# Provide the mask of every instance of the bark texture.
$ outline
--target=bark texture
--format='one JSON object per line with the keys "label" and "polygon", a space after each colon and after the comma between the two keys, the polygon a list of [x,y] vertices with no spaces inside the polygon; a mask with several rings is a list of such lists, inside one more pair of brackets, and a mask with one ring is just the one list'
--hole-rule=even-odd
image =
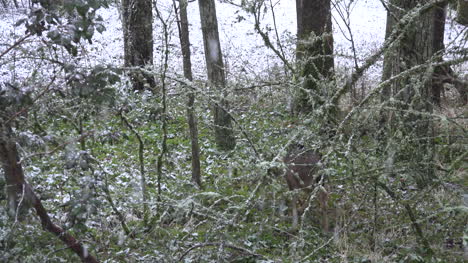
{"label": "bark texture", "polygon": [[[439,61],[442,61],[442,53],[445,49],[444,40],[446,13],[447,4],[437,4],[434,10],[434,25],[433,29],[434,33],[433,40],[433,50],[434,54],[439,54]],[[440,105],[441,99],[441,95],[443,88],[443,83],[444,76],[449,75],[449,71],[451,71],[449,66],[439,66],[434,69],[434,76],[432,86],[432,100],[436,105]]]}
{"label": "bark texture", "polygon": [[[153,19],[152,10],[152,0],[122,0],[122,19],[124,42],[124,63],[126,67],[144,67],[149,65],[153,65],[153,42],[152,23]],[[131,76],[132,85],[134,90],[141,90],[154,88],[155,84],[154,77],[148,74],[134,70],[132,70]]]}
{"label": "bark texture", "polygon": [[[188,97],[187,108],[187,118],[189,127],[191,143],[192,163],[192,181],[197,184],[201,188],[202,186],[201,179],[200,156],[200,151],[198,141],[198,131],[197,120],[194,109],[195,95],[192,91],[189,91]],[[180,30],[179,28],[180,36],[181,47],[183,58],[183,65],[184,75],[189,81],[193,80],[192,74],[191,61],[190,42],[189,33],[189,26],[187,12],[188,0],[179,0],[180,14]]]}
{"label": "bark texture", "polygon": [[232,150],[235,146],[235,138],[233,133],[231,117],[227,111],[229,106],[225,96],[226,80],[221,48],[219,38],[218,25],[214,0],[198,0],[199,6],[202,30],[204,46],[206,64],[209,84],[217,89],[221,92],[221,97],[213,107],[215,138],[218,147],[222,150]]}
{"label": "bark texture", "polygon": [[[468,91],[466,87],[467,85],[452,69],[449,65],[441,65],[435,67],[434,71],[432,87],[432,102],[436,105],[440,105],[445,83],[450,84],[459,92],[460,100],[463,105],[468,104]],[[436,56],[437,62],[443,62],[443,53],[445,49],[444,38],[446,15],[448,2],[437,4],[434,8],[434,38],[433,40],[434,56]]]}
{"label": "bark texture", "polygon": [[457,22],[463,25],[468,26],[468,0],[458,0],[457,15]]}
{"label": "bark texture", "polygon": [[29,198],[26,198],[23,186],[24,182],[24,175],[22,167],[19,163],[19,158],[16,145],[16,142],[13,135],[11,127],[7,124],[0,125],[1,129],[0,134],[0,159],[3,168],[6,186],[8,205],[8,213],[11,218],[16,218],[20,220],[22,219],[26,211],[30,205],[28,202]]}
{"label": "bark texture", "polygon": [[[434,177],[433,157],[433,128],[430,114],[433,110],[432,106],[433,94],[433,79],[434,73],[437,69],[432,65],[439,59],[435,55],[443,46],[440,42],[440,33],[436,29],[440,30],[441,6],[435,5],[408,24],[399,43],[385,53],[384,64],[383,81],[399,75],[399,76],[383,89],[383,103],[397,110],[383,113],[384,122],[387,126],[387,136],[393,140],[404,140],[409,142],[398,146],[395,160],[409,162],[414,169],[410,172],[410,176],[422,187]],[[415,8],[422,5],[431,4],[430,0],[392,0],[389,5],[390,11],[387,17],[387,37],[401,19]],[[401,74],[411,69],[414,70],[414,66],[420,69],[410,74]]]}
{"label": "bark texture", "polygon": [[[387,37],[392,36],[397,32],[401,32],[401,38],[390,48],[385,53],[384,62],[383,81],[388,81],[383,90],[382,101],[384,107],[382,111],[383,129],[385,135],[383,148],[385,161],[384,165],[386,176],[399,178],[402,182],[424,188],[433,183],[436,175],[434,164],[434,126],[432,118],[434,95],[439,87],[434,85],[438,70],[443,70],[434,64],[442,60],[443,42],[443,32],[445,17],[445,10],[447,1],[417,0],[391,0],[389,4],[389,12],[387,18]],[[434,253],[428,240],[418,222],[417,215],[408,203],[402,202],[405,210],[412,223],[412,227],[418,238],[418,242],[428,258]],[[401,198],[385,184],[378,182],[377,185],[381,187],[397,202]]]}
{"label": "bark texture", "polygon": [[297,48],[297,59],[302,65],[302,69],[301,76],[305,78],[303,86],[296,99],[295,106],[296,111],[307,113],[317,108],[323,104],[328,92],[321,83],[330,79],[334,75],[333,40],[332,29],[331,4],[331,0],[296,0],[297,22],[297,35],[298,39]]}

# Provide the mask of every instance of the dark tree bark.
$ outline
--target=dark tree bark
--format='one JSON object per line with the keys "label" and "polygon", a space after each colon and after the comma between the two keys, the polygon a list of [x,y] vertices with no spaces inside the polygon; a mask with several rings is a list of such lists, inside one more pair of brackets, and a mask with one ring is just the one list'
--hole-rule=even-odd
{"label": "dark tree bark", "polygon": [[466,0],[458,0],[457,15],[457,22],[463,25],[468,26],[468,1]]}
{"label": "dark tree bark", "polygon": [[22,220],[25,213],[31,204],[27,201],[31,198],[26,198],[23,186],[24,184],[24,175],[22,167],[19,163],[19,157],[17,151],[16,142],[13,136],[11,127],[6,123],[1,125],[0,138],[0,159],[3,168],[6,186],[8,205],[8,213],[11,218],[15,218]]}
{"label": "dark tree bark", "polygon": [[[433,31],[434,29],[433,48],[433,53],[437,54],[439,51],[440,57],[439,61],[442,61],[442,53],[445,48],[444,41],[445,24],[447,3],[436,5],[434,12],[434,24]],[[444,75],[448,75],[450,68],[449,66],[439,66],[434,69],[434,76],[432,86],[432,100],[436,105],[440,105],[441,98],[441,94],[443,89],[443,82],[442,80]]]}
{"label": "dark tree bark", "polygon": [[298,39],[297,48],[297,59],[303,65],[302,69],[301,76],[305,78],[303,86],[296,99],[295,108],[297,112],[307,113],[319,107],[323,104],[328,92],[322,87],[321,83],[332,78],[334,73],[333,42],[331,8],[331,0],[296,0],[297,22],[297,35]]}
{"label": "dark tree bark", "polygon": [[225,96],[226,81],[218,30],[218,25],[214,0],[198,0],[199,6],[202,30],[204,46],[206,64],[209,84],[215,87],[222,93],[221,98],[213,107],[215,138],[218,147],[222,150],[232,150],[235,146],[235,138],[233,133],[231,117],[227,111],[229,106]]}
{"label": "dark tree bark", "polygon": [[94,263],[98,262],[78,240],[58,226],[53,223],[50,218],[40,200],[35,194],[32,188],[25,180],[23,169],[19,159],[19,155],[17,150],[16,143],[12,130],[7,121],[0,119],[3,123],[0,124],[0,161],[2,165],[7,186],[8,210],[11,217],[16,219],[21,220],[29,208],[33,207],[41,222],[43,229],[55,235],[79,256],[82,262],[90,263]]}
{"label": "dark tree bark", "polygon": [[[448,79],[452,85],[456,88],[460,95],[461,102],[465,105],[468,103],[468,92],[466,80],[461,80],[456,76],[454,76],[453,71],[452,72],[450,68],[447,69],[452,73],[448,75]],[[466,0],[458,0],[457,15],[456,21],[461,24],[467,26],[468,26],[468,1]]]}
{"label": "dark tree bark", "polygon": [[[436,105],[440,105],[441,101],[441,96],[443,92],[443,85],[446,83],[451,84],[459,93],[461,102],[465,105],[468,101],[468,93],[465,82],[459,78],[449,65],[441,65],[435,67],[434,71],[432,87],[432,102]],[[445,25],[447,7],[448,3],[446,2],[437,4],[434,8],[434,29],[433,50],[438,62],[443,62],[442,56],[445,49],[444,41]]]}
{"label": "dark tree bark", "polygon": [[[200,157],[200,151],[198,141],[198,133],[197,120],[194,109],[195,96],[193,92],[189,91],[188,97],[187,108],[187,118],[189,127],[191,143],[192,163],[192,181],[202,188],[201,178]],[[180,13],[180,17],[179,30],[181,47],[183,59],[183,65],[184,75],[189,81],[193,80],[192,74],[191,61],[190,42],[189,33],[189,26],[187,12],[188,0],[179,0]]]}
{"label": "dark tree bark", "polygon": [[[432,66],[437,60],[435,54],[444,46],[440,42],[440,36],[441,24],[441,7],[445,7],[445,2],[443,6],[436,5],[412,20],[406,29],[400,42],[385,53],[382,81],[387,80],[417,66],[421,69],[411,74],[401,75],[384,88],[382,98],[384,103],[398,110],[382,113],[383,121],[386,125],[388,139],[395,135],[404,136],[398,140],[408,140],[404,147],[400,145],[396,154],[395,160],[408,162],[411,166],[411,175],[421,188],[434,178],[433,153],[433,127],[430,115],[433,110],[432,103],[433,97],[433,76],[437,69]],[[430,0],[390,0],[390,12],[387,17],[387,38],[398,22],[413,9],[421,5],[430,4]]]}
{"label": "dark tree bark", "polygon": [[[433,110],[434,93],[440,87],[434,86],[438,71],[443,69],[433,65],[442,60],[443,42],[443,29],[445,18],[445,8],[448,1],[416,0],[391,0],[389,4],[389,12],[387,16],[387,23],[386,38],[398,32],[402,34],[391,48],[386,51],[384,59],[384,66],[382,80],[387,82],[384,87],[382,95],[382,102],[385,107],[382,111],[383,134],[384,144],[381,148],[385,150],[385,172],[387,176],[404,178],[406,184],[416,184],[420,189],[432,184],[435,178],[434,159],[434,125],[431,117]],[[404,207],[412,223],[412,227],[418,238],[420,245],[424,250],[424,255],[430,257],[433,252],[423,230],[419,225],[417,215],[408,204],[404,202]],[[396,202],[398,198],[390,188],[382,184],[378,183]]]}
{"label": "dark tree bark", "polygon": [[[122,19],[124,42],[124,63],[126,67],[144,67],[149,65],[153,65],[153,42],[152,23],[153,19],[152,10],[152,0],[121,0],[122,12]],[[155,85],[154,76],[133,70],[130,75],[134,91],[135,90],[153,89]]]}

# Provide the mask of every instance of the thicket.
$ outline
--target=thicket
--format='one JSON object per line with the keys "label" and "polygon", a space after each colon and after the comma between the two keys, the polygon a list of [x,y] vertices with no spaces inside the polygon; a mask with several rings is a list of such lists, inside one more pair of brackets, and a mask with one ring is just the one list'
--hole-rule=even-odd
{"label": "thicket", "polygon": [[[413,172],[420,164],[412,160],[414,140],[419,140],[416,134],[396,133],[384,138],[380,123],[382,112],[398,112],[380,101],[379,92],[382,87],[379,79],[361,78],[356,84],[362,91],[362,97],[343,97],[337,104],[339,110],[332,133],[323,131],[331,122],[320,109],[306,116],[290,114],[290,99],[302,80],[286,68],[273,68],[259,76],[234,68],[229,73],[227,93],[237,142],[234,151],[222,152],[215,147],[210,109],[220,98],[218,91],[208,89],[203,78],[190,82],[184,79],[179,68],[168,68],[162,63],[144,70],[155,77],[159,86],[152,90],[134,92],[127,77],[132,68],[124,68],[119,65],[101,65],[89,54],[93,48],[93,33],[103,31],[105,26],[95,11],[102,5],[101,1],[80,1],[61,10],[50,10],[45,5],[20,16],[15,35],[1,35],[2,43],[11,43],[1,48],[0,61],[3,76],[0,85],[0,112],[2,122],[12,126],[26,177],[48,210],[54,222],[76,237],[101,262],[463,262],[463,242],[466,247],[466,193],[467,181],[466,108],[449,86],[441,105],[429,116],[434,129],[432,162],[436,176],[422,179]],[[291,231],[291,220],[288,211],[288,200],[303,193],[288,190],[280,173],[270,172],[284,169],[282,159],[292,142],[322,152],[320,173],[326,180],[332,232],[326,233],[320,230],[315,190],[297,231]],[[79,259],[53,235],[43,230],[32,209],[22,222],[8,216],[3,191],[0,209],[0,261],[5,262],[75,262]],[[203,190],[190,181],[190,142],[186,118],[186,102],[188,92],[196,95],[195,111],[199,122]],[[467,63],[466,41],[468,32],[465,28],[459,35],[461,45],[448,45],[445,55],[458,73],[466,75]],[[323,83],[322,88],[332,91],[347,85],[349,78],[345,69],[337,67],[335,83]],[[176,46],[160,46],[159,52],[170,57],[180,52]],[[293,57],[295,46],[292,41],[283,43],[287,57]],[[425,72],[416,72],[412,77],[416,86]],[[167,92],[167,111],[163,106],[162,90]],[[0,15],[5,17],[16,11],[4,8]],[[142,185],[147,191],[146,204],[142,203]],[[162,158],[161,174],[158,173],[158,158]],[[167,149],[163,152],[162,141],[167,137]]]}

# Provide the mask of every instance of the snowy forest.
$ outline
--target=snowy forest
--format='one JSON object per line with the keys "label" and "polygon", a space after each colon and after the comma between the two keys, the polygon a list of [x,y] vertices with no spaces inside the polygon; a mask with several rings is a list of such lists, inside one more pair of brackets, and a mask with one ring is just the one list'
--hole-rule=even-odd
{"label": "snowy forest", "polygon": [[0,262],[373,262],[466,262],[468,258],[468,0],[0,0]]}

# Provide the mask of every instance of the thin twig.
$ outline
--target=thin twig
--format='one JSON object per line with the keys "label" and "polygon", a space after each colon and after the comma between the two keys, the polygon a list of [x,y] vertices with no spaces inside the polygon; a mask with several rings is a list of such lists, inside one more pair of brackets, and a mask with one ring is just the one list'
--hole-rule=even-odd
{"label": "thin twig", "polygon": [[[44,95],[46,94],[46,92],[50,90],[50,88],[55,81],[57,77],[58,76],[54,75],[51,80],[47,85],[45,89],[36,96],[37,97],[32,100],[31,106],[34,105],[35,102]],[[25,107],[23,108],[11,116],[5,123],[7,124],[13,120],[18,116],[22,114],[29,109],[27,108],[29,107]]]}
{"label": "thin twig", "polygon": [[[276,4],[274,6],[272,0],[270,0],[270,5],[272,16],[274,28],[275,33],[277,41],[277,44],[281,53],[282,57],[286,58],[282,43],[281,42],[279,35],[276,21],[276,17],[274,9],[274,7]],[[286,69],[285,71],[285,75],[288,75]]]}
{"label": "thin twig", "polygon": [[161,191],[162,169],[163,163],[167,150],[168,131],[167,122],[167,97],[166,76],[168,68],[169,52],[169,36],[167,22],[163,18],[160,13],[155,1],[153,1],[154,8],[156,12],[157,17],[163,25],[163,29],[164,39],[163,37],[164,45],[164,50],[162,59],[163,65],[163,70],[161,75],[162,97],[162,125],[163,135],[162,142],[161,151],[157,159],[157,174],[158,194],[157,199],[159,203],[161,200]]}
{"label": "thin twig", "polygon": [[383,53],[387,52],[393,48],[401,42],[407,29],[411,26],[415,19],[421,15],[431,10],[431,8],[437,4],[444,3],[448,0],[439,0],[414,9],[398,21],[400,22],[393,28],[395,28],[379,50],[365,60],[364,64],[355,70],[348,78],[346,82],[332,97],[330,102],[327,107],[331,107],[334,105],[336,105],[343,95],[347,93],[363,75],[366,70],[376,63]]}
{"label": "thin twig", "polygon": [[26,35],[18,40],[9,47],[4,51],[0,54],[0,59],[13,49],[21,44],[28,38],[34,34],[30,33]]}
{"label": "thin twig", "polygon": [[421,227],[413,211],[413,210],[409,204],[405,202],[401,202],[394,192],[385,184],[379,181],[376,181],[376,184],[384,190],[394,201],[395,202],[401,204],[405,209],[412,223],[412,225],[418,237],[420,238],[419,241],[423,246],[426,251],[426,253],[428,253],[432,255],[434,253],[432,250],[428,241],[424,235]]}
{"label": "thin twig", "polygon": [[25,159],[29,159],[36,156],[50,155],[65,147],[67,145],[81,140],[85,138],[94,134],[94,130],[91,130],[72,140],[66,142],[56,147],[50,151],[37,153],[32,154],[21,158],[18,164],[21,164]]}
{"label": "thin twig", "polygon": [[179,259],[179,261],[183,261],[181,260],[191,251],[198,248],[213,246],[219,246],[226,247],[232,249],[237,250],[242,252],[256,257],[259,258],[265,259],[265,257],[264,256],[251,251],[245,248],[240,247],[233,245],[227,244],[220,242],[211,242],[207,243],[200,244],[193,246],[185,251]]}
{"label": "thin twig", "polygon": [[104,175],[104,184],[102,187],[103,192],[104,190],[106,200],[108,201],[111,206],[112,209],[117,216],[126,235],[132,238],[136,237],[135,236],[135,233],[129,229],[128,225],[126,223],[124,215],[118,210],[112,198],[108,185],[108,175],[109,175],[102,166],[96,159],[95,161],[98,165]]}
{"label": "thin twig", "polygon": [[267,33],[263,32],[260,27],[260,20],[261,4],[259,4],[255,6],[257,7],[253,10],[253,13],[255,21],[255,29],[257,32],[262,38],[266,47],[270,48],[281,60],[288,69],[289,69],[294,75],[295,71],[293,67],[289,62],[285,56],[276,48],[274,46],[271,42],[271,41]]}
{"label": "thin twig", "polygon": [[142,191],[143,213],[144,221],[145,225],[148,221],[148,205],[147,200],[148,202],[148,196],[146,186],[146,179],[144,161],[144,143],[140,135],[129,122],[123,113],[123,109],[120,109],[119,113],[122,120],[125,124],[135,135],[136,136],[139,143],[139,152],[140,172],[140,176],[141,176],[140,180]]}

